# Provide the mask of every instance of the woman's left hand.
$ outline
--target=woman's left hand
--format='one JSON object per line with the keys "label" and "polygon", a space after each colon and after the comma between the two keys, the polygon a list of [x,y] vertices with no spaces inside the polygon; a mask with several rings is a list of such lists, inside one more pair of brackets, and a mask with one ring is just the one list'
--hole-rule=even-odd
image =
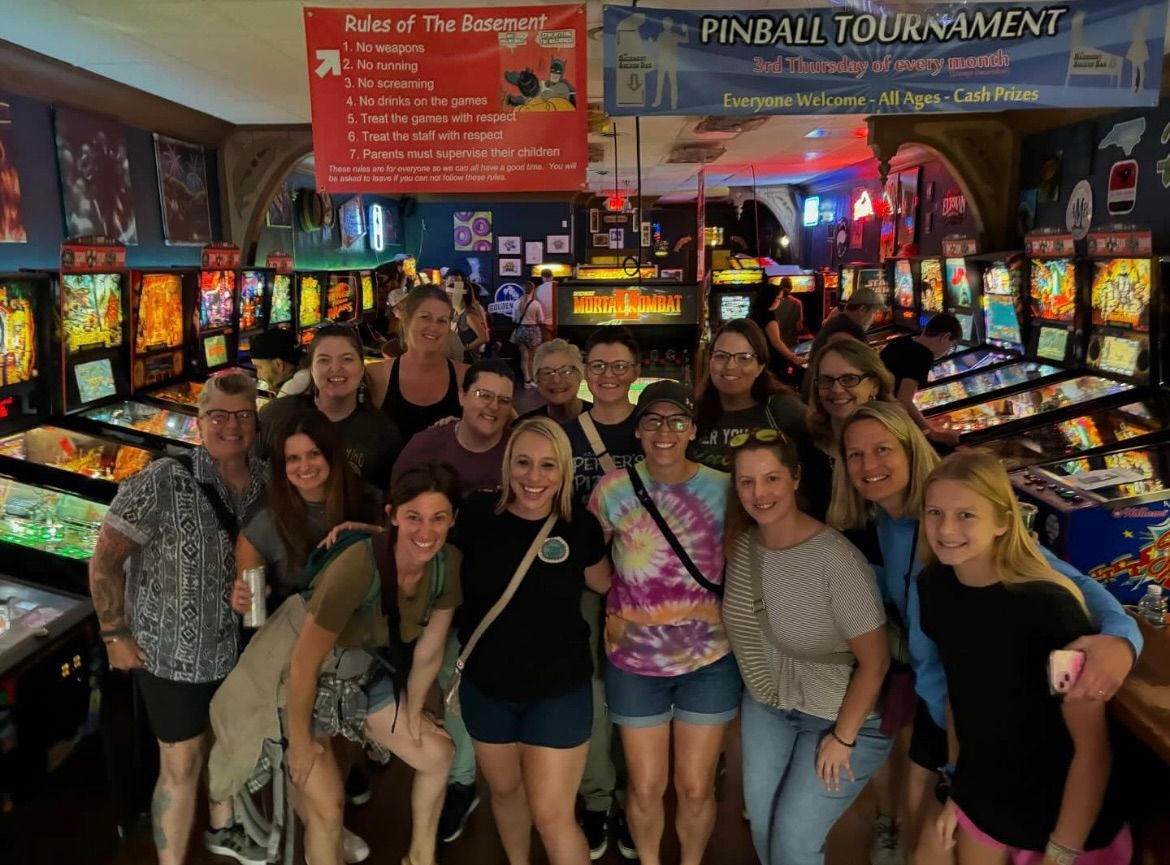
{"label": "woman's left hand", "polygon": [[1071,700],[1081,699],[1107,701],[1111,699],[1124,682],[1132,667],[1134,660],[1132,646],[1127,640],[1109,635],[1100,634],[1081,637],[1068,645],[1065,649],[1084,651],[1085,663],[1081,676],[1065,698]]}
{"label": "woman's left hand", "polygon": [[286,753],[286,759],[289,769],[291,779],[296,786],[302,787],[308,779],[317,759],[323,752],[323,745],[312,739],[303,740],[290,739]]}
{"label": "woman's left hand", "polygon": [[336,542],[340,534],[345,531],[362,531],[374,534],[382,532],[382,527],[361,522],[347,521],[339,524],[332,529],[319,544],[318,547],[328,549],[332,547]]}
{"label": "woman's left hand", "polygon": [[850,761],[851,749],[841,744],[830,732],[824,736],[818,748],[816,764],[816,772],[829,792],[839,792],[841,784],[842,776],[847,777],[850,782],[855,780]]}
{"label": "woman's left hand", "polygon": [[421,709],[417,711],[412,711],[408,709],[405,717],[408,735],[417,748],[422,746],[423,713]]}

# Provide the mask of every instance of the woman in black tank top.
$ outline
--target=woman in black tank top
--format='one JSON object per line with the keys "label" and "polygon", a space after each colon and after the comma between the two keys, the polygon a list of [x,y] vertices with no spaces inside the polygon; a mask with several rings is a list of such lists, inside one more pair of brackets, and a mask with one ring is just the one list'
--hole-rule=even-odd
{"label": "woman in black tank top", "polygon": [[[402,434],[404,444],[416,433],[447,417],[458,416],[461,412],[459,397],[459,377],[465,370],[465,364],[454,364],[445,356],[453,311],[449,296],[441,289],[430,285],[414,287],[402,303],[402,331],[407,347],[406,354],[385,364],[372,365],[370,372],[375,400],[381,393],[380,406],[382,411],[395,422]],[[446,387],[438,401],[427,404],[418,404],[410,401],[401,390],[404,376],[416,392],[421,389],[437,392],[445,381]],[[380,379],[386,383],[382,388]]]}

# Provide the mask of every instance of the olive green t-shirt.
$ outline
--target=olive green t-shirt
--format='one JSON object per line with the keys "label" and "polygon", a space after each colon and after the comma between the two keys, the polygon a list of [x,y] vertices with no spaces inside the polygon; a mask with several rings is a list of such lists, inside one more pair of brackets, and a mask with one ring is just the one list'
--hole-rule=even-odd
{"label": "olive green t-shirt", "polygon": [[432,610],[456,609],[462,602],[460,572],[462,553],[456,548],[447,544],[435,556],[428,565],[428,569],[416,585],[413,595],[407,596],[400,586],[398,592],[398,607],[400,618],[400,636],[403,643],[409,644],[422,635],[429,612],[426,607],[428,595],[427,586],[434,569],[445,569],[445,580],[443,590],[435,600]]}

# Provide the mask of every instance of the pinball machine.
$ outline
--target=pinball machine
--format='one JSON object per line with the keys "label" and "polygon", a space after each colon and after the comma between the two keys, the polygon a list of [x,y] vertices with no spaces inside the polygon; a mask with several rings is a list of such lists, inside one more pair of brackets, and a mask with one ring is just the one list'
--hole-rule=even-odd
{"label": "pinball machine", "polygon": [[893,321],[901,326],[917,331],[919,312],[918,288],[920,260],[907,258],[890,259],[891,281],[893,288],[891,310]]}
{"label": "pinball machine", "polygon": [[357,272],[331,272],[327,274],[324,294],[325,306],[324,320],[333,323],[344,323],[356,320],[359,315],[359,281]]}
{"label": "pinball machine", "polygon": [[324,292],[327,281],[324,273],[315,272],[296,272],[295,277],[296,295],[295,299],[296,329],[298,340],[302,345],[312,342],[316,328],[322,323],[324,314]]}
{"label": "pinball machine", "polygon": [[267,328],[270,301],[274,275],[271,271],[262,269],[245,269],[240,272],[240,284],[236,318],[237,346],[237,363],[251,368],[249,351],[252,338]]}
{"label": "pinball machine", "polygon": [[373,271],[364,270],[357,273],[360,302],[358,318],[362,322],[369,321],[378,315],[376,283]]}

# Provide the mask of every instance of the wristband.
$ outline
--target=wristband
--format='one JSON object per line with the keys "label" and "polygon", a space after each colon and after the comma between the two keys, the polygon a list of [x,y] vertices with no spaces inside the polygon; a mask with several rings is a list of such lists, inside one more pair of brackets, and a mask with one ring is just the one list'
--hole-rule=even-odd
{"label": "wristband", "polygon": [[1064,846],[1050,837],[1045,849],[1045,856],[1050,859],[1058,865],[1075,865],[1083,851],[1077,850]]}
{"label": "wristband", "polygon": [[849,749],[853,749],[856,744],[856,740],[853,742],[847,742],[840,737],[837,733],[835,727],[830,729],[830,735],[841,745]]}
{"label": "wristband", "polygon": [[123,625],[122,627],[106,629],[101,629],[99,632],[100,637],[104,640],[108,638],[113,638],[130,636],[131,632],[129,628]]}

